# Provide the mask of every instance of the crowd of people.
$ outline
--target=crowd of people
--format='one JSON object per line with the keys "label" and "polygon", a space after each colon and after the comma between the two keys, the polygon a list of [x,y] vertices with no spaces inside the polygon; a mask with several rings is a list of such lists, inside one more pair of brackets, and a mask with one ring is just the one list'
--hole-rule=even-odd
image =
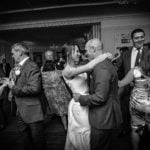
{"label": "crowd of people", "polygon": [[145,38],[145,34],[144,30],[140,29],[135,29],[131,34],[131,38],[133,42],[133,47],[130,49],[124,52],[118,60],[116,64],[116,65],[118,69],[122,69],[123,67],[124,73],[124,78],[119,82],[119,86],[124,88],[122,89],[124,90],[120,90],[119,94],[121,98],[122,111],[123,117],[124,133],[130,132],[131,129],[131,135],[132,143],[134,150],[138,150],[138,148],[140,140],[140,136],[145,126],[149,126],[149,122],[146,120],[148,120],[147,113],[142,111],[138,109],[137,105],[144,105],[146,108],[149,104],[149,85],[150,65],[150,53],[149,49],[146,48],[148,47],[144,47]]}
{"label": "crowd of people", "polygon": [[[119,56],[114,57],[111,53],[104,53],[102,41],[96,38],[90,39],[85,45],[84,56],[82,57],[83,61],[81,63],[81,56],[80,47],[75,43],[68,44],[63,47],[63,53],[59,54],[58,60],[54,61],[54,52],[50,50],[45,52],[45,62],[41,68],[29,58],[29,47],[23,42],[15,43],[11,49],[12,57],[15,62],[14,68],[11,69],[7,75],[1,75],[4,71],[0,68],[1,82],[0,95],[1,103],[8,96],[15,100],[17,108],[16,114],[18,119],[18,129],[23,140],[22,149],[28,150],[26,149],[42,150],[45,148],[44,129],[44,120],[47,115],[56,115],[61,118],[64,128],[67,133],[64,150],[110,150],[113,137],[114,139],[114,132],[121,129],[118,136],[122,136],[126,134],[131,134],[131,138],[133,150],[138,150],[139,146],[140,138],[143,133],[145,128],[150,129],[150,51],[149,47],[144,46],[145,38],[145,32],[141,29],[136,29],[132,31],[131,36],[133,46],[122,51]],[[2,104],[0,110],[1,120],[3,114]],[[5,89],[7,89],[7,95],[4,96]]]}

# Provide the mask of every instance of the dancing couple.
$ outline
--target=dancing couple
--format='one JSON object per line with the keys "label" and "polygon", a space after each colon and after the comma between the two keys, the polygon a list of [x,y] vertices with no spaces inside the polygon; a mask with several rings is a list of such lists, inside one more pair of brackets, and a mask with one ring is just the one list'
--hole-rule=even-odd
{"label": "dancing couple", "polygon": [[[96,149],[106,150],[110,148],[112,136],[113,129],[116,129],[122,121],[121,114],[120,106],[117,98],[118,86],[118,82],[117,73],[114,67],[109,59],[112,55],[109,53],[103,53],[102,42],[98,39],[95,38],[88,41],[85,46],[86,54],[90,62],[86,64],[79,67],[80,53],[78,45],[72,45],[68,47],[67,54],[67,64],[63,72],[63,76],[66,82],[72,91],[73,97],[69,104],[68,113],[68,129],[66,141],[65,150],[98,150]],[[88,78],[90,83],[88,87],[88,85]],[[88,71],[88,76],[86,75]]]}

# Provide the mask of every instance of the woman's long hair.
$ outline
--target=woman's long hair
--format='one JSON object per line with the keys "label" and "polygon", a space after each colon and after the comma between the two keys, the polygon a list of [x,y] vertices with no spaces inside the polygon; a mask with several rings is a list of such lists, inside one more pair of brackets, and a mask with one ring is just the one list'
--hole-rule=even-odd
{"label": "woman's long hair", "polygon": [[72,60],[72,54],[75,50],[76,45],[78,48],[80,47],[76,44],[69,44],[71,45],[67,45],[65,46],[65,50],[66,60],[69,65]]}

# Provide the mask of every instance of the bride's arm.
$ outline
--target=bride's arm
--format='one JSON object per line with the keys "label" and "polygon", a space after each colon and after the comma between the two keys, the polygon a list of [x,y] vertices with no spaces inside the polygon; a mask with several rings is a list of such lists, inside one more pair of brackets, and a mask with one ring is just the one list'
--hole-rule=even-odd
{"label": "bride's arm", "polygon": [[129,84],[133,81],[134,77],[133,72],[134,74],[134,69],[131,69],[125,77],[120,81],[118,81],[118,86],[121,87],[125,86]]}
{"label": "bride's arm", "polygon": [[66,67],[63,72],[63,75],[66,77],[70,78],[79,74],[92,70],[97,64],[101,62],[107,58],[111,57],[113,55],[110,53],[107,53],[100,55],[94,59],[92,60],[88,63],[84,65],[80,66],[79,66],[75,68]]}

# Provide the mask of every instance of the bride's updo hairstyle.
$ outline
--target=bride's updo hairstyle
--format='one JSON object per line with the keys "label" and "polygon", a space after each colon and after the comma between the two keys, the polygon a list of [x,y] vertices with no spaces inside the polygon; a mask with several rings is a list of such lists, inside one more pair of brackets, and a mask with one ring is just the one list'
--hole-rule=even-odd
{"label": "bride's updo hairstyle", "polygon": [[65,51],[67,59],[67,62],[69,65],[72,60],[72,54],[75,50],[77,46],[79,50],[80,50],[78,45],[76,44],[69,44],[71,45],[66,45],[65,47]]}

